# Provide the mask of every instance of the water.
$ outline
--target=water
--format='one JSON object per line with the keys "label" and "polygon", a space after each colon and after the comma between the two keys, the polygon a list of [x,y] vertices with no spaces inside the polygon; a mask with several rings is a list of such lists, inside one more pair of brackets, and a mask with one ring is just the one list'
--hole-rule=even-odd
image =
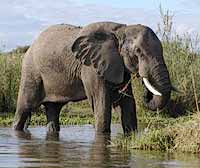
{"label": "water", "polygon": [[[112,147],[109,145],[107,137],[101,136],[95,136],[93,125],[86,125],[84,126],[71,126],[62,128],[59,137],[53,136],[54,137],[46,136],[46,127],[29,128],[31,134],[25,134],[13,132],[10,128],[0,128],[0,168],[36,168],[40,167],[45,168],[63,168],[72,167],[76,168],[78,167],[105,168],[109,167],[126,168],[130,167],[139,168],[196,168],[200,167],[200,156],[196,155],[182,154],[170,154],[159,152],[149,152],[130,150],[126,151]],[[116,134],[122,131],[120,125],[112,125],[112,134],[111,139],[115,138]]]}

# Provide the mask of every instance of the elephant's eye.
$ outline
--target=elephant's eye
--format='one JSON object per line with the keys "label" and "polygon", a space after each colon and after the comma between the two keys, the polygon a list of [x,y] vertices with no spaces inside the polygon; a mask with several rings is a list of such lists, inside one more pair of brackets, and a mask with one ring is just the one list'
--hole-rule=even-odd
{"label": "elephant's eye", "polygon": [[140,56],[141,59],[144,59],[145,55],[142,53]]}
{"label": "elephant's eye", "polygon": [[135,50],[137,54],[140,54],[141,53],[141,49],[140,48],[136,48]]}

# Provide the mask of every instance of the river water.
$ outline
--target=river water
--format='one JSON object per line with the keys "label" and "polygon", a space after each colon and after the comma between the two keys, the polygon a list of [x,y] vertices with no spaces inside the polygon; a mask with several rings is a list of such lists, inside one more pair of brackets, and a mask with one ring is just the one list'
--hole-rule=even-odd
{"label": "river water", "polygon": [[[154,152],[150,151],[148,152],[132,150],[123,150],[110,146],[107,138],[101,135],[95,135],[95,131],[93,125],[85,125],[83,126],[74,126],[62,127],[59,136],[46,136],[46,127],[41,127],[29,128],[31,134],[17,133],[10,128],[0,128],[0,168],[40,168],[38,167],[47,168],[63,168],[72,167],[76,168],[80,167],[97,168],[105,168],[109,167],[126,168],[130,167],[137,168],[200,168],[200,156],[189,154],[171,154],[163,152]],[[118,133],[122,133],[120,125],[112,125],[112,133],[111,140],[115,138]]]}

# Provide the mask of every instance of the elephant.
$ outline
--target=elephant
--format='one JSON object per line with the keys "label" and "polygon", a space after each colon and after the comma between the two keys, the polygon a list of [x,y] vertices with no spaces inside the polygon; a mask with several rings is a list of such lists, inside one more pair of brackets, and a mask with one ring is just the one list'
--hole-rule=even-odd
{"label": "elephant", "polygon": [[31,112],[38,108],[42,104],[45,106],[47,119],[47,132],[52,133],[59,132],[60,128],[59,123],[59,115],[62,107],[69,102],[74,102],[88,99],[90,105],[95,117],[95,127],[97,133],[110,133],[111,115],[111,110],[113,106],[119,108],[122,127],[125,134],[128,134],[137,130],[137,126],[136,107],[131,84],[131,74],[135,74],[143,80],[144,88],[144,106],[151,110],[162,109],[169,101],[172,88],[168,70],[163,57],[163,51],[161,42],[152,29],[147,26],[139,24],[135,25],[129,25],[112,22],[97,22],[81,27],[65,24],[60,24],[51,26],[41,33],[37,39],[32,44],[24,56],[22,64],[21,79],[17,102],[17,106],[13,124],[14,130],[22,131],[28,127],[27,121],[31,116]]}

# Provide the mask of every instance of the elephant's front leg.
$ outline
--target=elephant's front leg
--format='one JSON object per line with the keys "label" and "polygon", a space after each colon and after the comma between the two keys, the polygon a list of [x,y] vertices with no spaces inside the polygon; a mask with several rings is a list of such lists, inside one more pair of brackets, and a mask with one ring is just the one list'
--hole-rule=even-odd
{"label": "elephant's front leg", "polygon": [[99,88],[93,96],[92,101],[93,105],[93,109],[95,117],[95,127],[97,132],[102,133],[110,133],[111,131],[110,127],[111,123],[111,104],[110,95],[108,89],[107,89],[104,84],[103,86]]}
{"label": "elephant's front leg", "polygon": [[136,107],[134,97],[133,97],[131,84],[129,84],[126,93],[126,95],[122,96],[122,97],[118,103],[118,107],[117,105],[116,110],[120,113],[123,130],[125,134],[129,134],[134,131],[137,130],[137,124]]}
{"label": "elephant's front leg", "polygon": [[110,90],[107,88],[106,83],[104,80],[98,78],[96,74],[92,69],[85,67],[84,71],[82,73],[82,79],[87,97],[94,113],[95,117],[95,128],[97,133],[110,133],[111,131],[110,127],[111,121],[111,104],[112,106],[110,95]]}

